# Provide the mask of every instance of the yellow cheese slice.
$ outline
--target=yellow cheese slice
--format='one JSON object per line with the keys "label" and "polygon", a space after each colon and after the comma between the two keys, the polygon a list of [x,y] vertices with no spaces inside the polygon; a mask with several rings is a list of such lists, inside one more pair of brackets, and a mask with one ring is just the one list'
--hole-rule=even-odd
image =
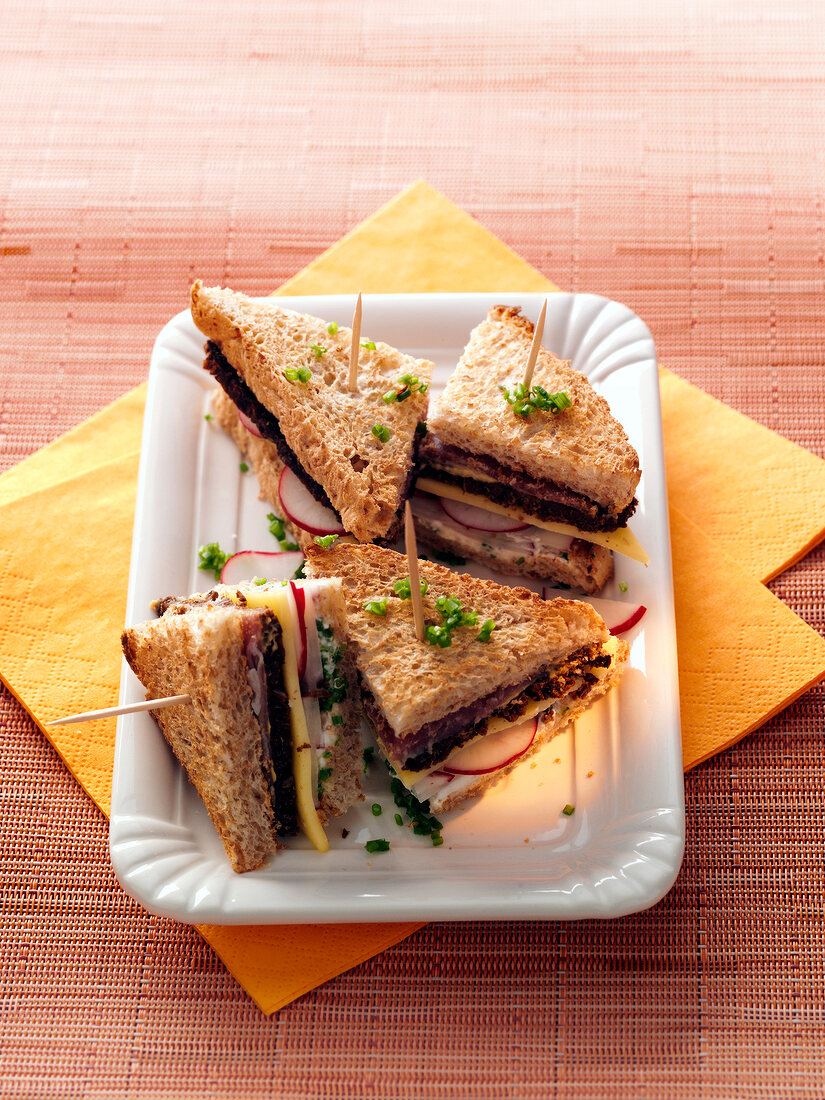
{"label": "yellow cheese slice", "polygon": [[242,590],[249,607],[267,607],[274,612],[282,628],[282,642],[284,650],[284,681],[289,702],[292,746],[292,763],[296,789],[297,809],[300,828],[319,852],[328,851],[329,844],[316,810],[312,786],[312,752],[301,695],[296,646],[294,636],[292,599],[288,586],[266,588],[250,586]]}
{"label": "yellow cheese slice", "polygon": [[611,531],[593,532],[581,530],[571,525],[539,519],[517,507],[505,507],[482,496],[465,492],[460,488],[428,478],[417,478],[416,488],[424,492],[471,505],[515,519],[549,531],[581,539],[604,547],[647,566],[651,559],[630,529],[626,527]]}

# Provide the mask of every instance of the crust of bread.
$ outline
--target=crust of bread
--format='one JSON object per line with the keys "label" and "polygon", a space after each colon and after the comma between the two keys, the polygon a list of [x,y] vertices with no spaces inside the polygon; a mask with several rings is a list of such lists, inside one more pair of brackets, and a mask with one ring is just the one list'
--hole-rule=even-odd
{"label": "crust of bread", "polygon": [[124,630],[121,641],[127,661],[146,689],[146,698],[158,698],[175,694],[190,694],[193,704],[152,711],[153,717],[202,800],[223,843],[233,869],[241,873],[261,867],[278,846],[273,831],[273,814],[268,785],[263,774],[264,760],[259,723],[254,713],[238,609],[203,603]]}
{"label": "crust of bread", "polygon": [[[417,392],[401,403],[381,400],[403,373],[410,373],[429,384],[433,363],[411,357],[377,340],[375,350],[360,350],[357,393],[347,390],[352,330],[342,327],[332,336],[323,320],[255,301],[225,288],[207,288],[198,280],[191,290],[192,318],[201,332],[220,347],[222,353],[259,400],[277,419],[285,440],[305,469],[323,488],[347,531],[365,543],[387,535],[402,505],[413,462],[416,426],[427,416],[428,396]],[[283,374],[285,368],[308,367],[313,374],[307,383],[289,382]],[[390,439],[383,444],[371,431],[377,423],[390,429]],[[311,344],[327,349],[318,358]]]}
{"label": "crust of bread", "polygon": [[[465,611],[477,611],[479,624],[490,617],[497,623],[487,644],[477,641],[477,629],[467,627],[455,629],[449,649],[416,640],[411,602],[393,595],[393,582],[409,575],[406,556],[374,546],[338,544],[326,549],[311,545],[307,550],[307,576],[341,576],[347,605],[347,633],[352,657],[365,684],[399,739],[500,687],[520,683],[585,646],[603,643],[608,635],[602,620],[588,604],[561,600],[548,602],[524,588],[507,588],[491,581],[456,574],[435,563],[419,561],[420,574],[430,585],[424,599],[425,622],[435,625],[443,621],[434,601],[441,595],[460,598]],[[364,610],[365,601],[387,597],[387,615],[378,616]]]}
{"label": "crust of bread", "polygon": [[468,799],[476,797],[499,782],[533,756],[545,745],[574,721],[620,679],[629,653],[627,642],[619,639],[616,655],[606,675],[591,687],[590,691],[582,698],[573,702],[565,715],[540,718],[535,737],[529,749],[510,764],[493,773],[479,777],[478,781],[454,796],[430,798],[430,809],[436,813],[443,813],[456,808]]}
{"label": "crust of bread", "polygon": [[415,530],[421,542],[441,551],[478,561],[506,575],[518,575],[553,581],[556,585],[565,585],[592,595],[601,590],[613,574],[613,558],[611,552],[603,547],[577,540],[576,546],[567,552],[567,560],[548,551],[529,554],[516,550],[496,549],[494,554],[484,549],[479,539],[456,531],[436,530],[427,518],[414,513]]}
{"label": "crust of bread", "polygon": [[519,468],[533,477],[552,480],[592,499],[615,514],[622,511],[632,502],[640,477],[638,457],[621,425],[613,417],[606,401],[594,391],[586,377],[542,347],[539,352],[532,382],[552,392],[567,391],[574,405],[558,415],[536,411],[523,418],[515,414],[498,388],[501,384],[512,388],[522,380],[535,326],[521,314],[519,307],[494,306],[473,332],[461,358],[443,393],[433,400],[427,424],[441,440],[471,452],[490,455],[504,465]]}

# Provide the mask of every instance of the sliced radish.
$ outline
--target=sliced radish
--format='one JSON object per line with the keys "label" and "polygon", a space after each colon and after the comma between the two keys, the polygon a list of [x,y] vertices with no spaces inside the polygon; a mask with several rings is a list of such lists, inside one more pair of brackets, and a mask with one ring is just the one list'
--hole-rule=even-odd
{"label": "sliced radish", "polygon": [[492,532],[502,532],[522,530],[530,525],[507,516],[492,512],[485,509],[447,498],[439,497],[439,502],[444,512],[453,520],[468,529]]}
{"label": "sliced radish", "polygon": [[321,688],[324,680],[320,641],[317,628],[318,610],[318,581],[303,581],[302,585],[305,597],[304,619],[307,643],[307,661],[305,679],[308,690]]}
{"label": "sliced radish", "polygon": [[302,682],[305,676],[307,660],[307,634],[305,618],[305,594],[303,588],[296,585],[294,581],[290,579],[290,586],[295,602],[299,632],[299,638],[300,644],[298,656],[298,672],[299,678]]}
{"label": "sliced radish", "polygon": [[508,728],[481,738],[452,754],[442,766],[442,770],[456,775],[477,775],[486,774],[503,768],[525,753],[534,740],[538,726],[538,718],[534,717]]}
{"label": "sliced radish", "polygon": [[626,619],[620,623],[613,625],[605,620],[606,624],[611,633],[615,635],[619,635],[627,631],[639,622],[646,612],[646,607],[643,605],[624,605],[630,613]]}
{"label": "sliced radish", "polygon": [[311,534],[316,535],[341,534],[345,530],[334,511],[316,501],[305,486],[289,467],[284,467],[279,482],[279,496],[283,510],[292,522]]}
{"label": "sliced radish", "polygon": [[250,581],[258,577],[264,577],[268,581],[284,581],[292,578],[303,560],[303,555],[296,551],[280,552],[240,551],[228,558],[222,569],[220,579],[222,584],[235,585]]}
{"label": "sliced radish", "polygon": [[238,416],[241,423],[252,435],[258,438],[264,438],[262,434],[252,420],[240,410],[238,410]]}
{"label": "sliced radish", "polygon": [[[645,605],[588,596],[582,601],[591,604],[602,617],[610,632],[614,635],[619,635],[630,629],[639,622],[646,612]],[[569,598],[569,592],[545,587],[542,593],[544,599]]]}

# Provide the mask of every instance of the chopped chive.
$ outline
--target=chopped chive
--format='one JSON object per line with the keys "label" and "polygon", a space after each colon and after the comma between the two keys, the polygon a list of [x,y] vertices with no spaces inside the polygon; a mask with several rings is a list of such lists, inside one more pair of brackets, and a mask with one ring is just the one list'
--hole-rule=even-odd
{"label": "chopped chive", "polygon": [[373,762],[374,754],[375,750],[374,747],[368,747],[363,750],[362,756],[363,762],[363,773],[367,774],[369,767]]}
{"label": "chopped chive", "polygon": [[243,474],[249,472],[250,467],[247,463],[242,461],[240,464],[240,470]]}
{"label": "chopped chive", "polygon": [[310,379],[312,375],[311,370],[307,367],[302,367],[298,368],[288,368],[282,371],[287,380],[293,382],[298,381],[302,383],[307,383]]}
{"label": "chopped chive", "polygon": [[390,842],[383,838],[372,840],[365,842],[365,848],[368,853],[385,852],[390,849]]}
{"label": "chopped chive", "polygon": [[403,820],[400,814],[396,813],[394,816],[395,823],[400,827],[403,825]]}
{"label": "chopped chive", "polygon": [[628,591],[629,585],[625,582],[621,582],[620,581],[619,586],[620,591],[624,593]]}
{"label": "chopped chive", "polygon": [[438,833],[434,833],[432,836],[432,846],[439,846],[443,845],[444,841],[442,836]]}
{"label": "chopped chive", "polygon": [[309,346],[314,351],[316,359],[319,359],[323,356],[327,349],[325,346],[313,344]]}
{"label": "chopped chive", "polygon": [[389,441],[391,433],[387,427],[377,422],[371,429],[372,434],[382,442],[385,443]]}
{"label": "chopped chive", "polygon": [[566,816],[572,816],[575,811],[575,807],[570,804],[566,804],[561,812]]}
{"label": "chopped chive", "polygon": [[[392,777],[391,782],[391,790],[396,806],[407,815],[417,829],[418,835],[438,835],[443,827],[440,821],[429,813],[429,801],[418,801],[413,793],[406,788],[397,777],[391,765],[387,761],[387,767]],[[397,824],[402,824],[401,815],[397,813],[396,818]]]}
{"label": "chopped chive", "polygon": [[254,577],[252,583],[257,586],[261,586],[267,584],[266,578],[262,577]]}
{"label": "chopped chive", "polygon": [[285,533],[284,520],[273,513],[269,513],[266,518],[270,521],[269,530],[279,541],[284,538]]}
{"label": "chopped chive", "polygon": [[386,616],[387,610],[387,599],[385,598],[370,600],[363,604],[363,607],[366,611],[381,617]]}
{"label": "chopped chive", "polygon": [[429,387],[428,383],[419,381],[418,377],[406,372],[397,381],[396,386],[401,387],[390,391],[382,395],[383,402],[390,404],[394,401],[402,402],[417,392],[425,395]]}
{"label": "chopped chive", "polygon": [[336,533],[324,536],[316,536],[313,541],[319,546],[323,548],[330,548],[339,537]]}
{"label": "chopped chive", "polygon": [[339,327],[337,323],[332,322],[327,325],[327,332],[331,335],[335,335],[338,331]]}
{"label": "chopped chive", "polygon": [[498,387],[516,414],[523,417],[528,417],[534,410],[548,411],[555,415],[571,407],[573,404],[566,390],[551,394],[543,387],[535,385],[528,391],[523,382],[516,385],[512,392],[504,384]]}
{"label": "chopped chive", "polygon": [[220,579],[220,574],[224,564],[231,555],[222,551],[218,543],[214,542],[201,546],[198,551],[198,568],[207,571],[213,571],[216,579]]}
{"label": "chopped chive", "polygon": [[495,622],[491,619],[487,619],[483,624],[477,636],[477,640],[484,643],[489,642],[492,632],[495,628]]}
{"label": "chopped chive", "polygon": [[362,341],[360,346],[367,350],[376,351],[376,345],[374,341]]}
{"label": "chopped chive", "polygon": [[380,804],[374,802],[371,807],[371,811],[374,817],[381,816],[383,810]]}
{"label": "chopped chive", "polygon": [[208,413],[204,415],[204,419],[205,421],[209,421],[213,420],[213,415],[209,413]]}
{"label": "chopped chive", "polygon": [[331,717],[332,724],[338,726],[343,724],[343,716],[339,714],[336,714]]}
{"label": "chopped chive", "polygon": [[[411,598],[411,589],[409,577],[404,577],[394,582],[393,587],[393,592],[402,600],[406,600]],[[426,594],[429,586],[427,579],[420,579],[420,587],[422,596]]]}

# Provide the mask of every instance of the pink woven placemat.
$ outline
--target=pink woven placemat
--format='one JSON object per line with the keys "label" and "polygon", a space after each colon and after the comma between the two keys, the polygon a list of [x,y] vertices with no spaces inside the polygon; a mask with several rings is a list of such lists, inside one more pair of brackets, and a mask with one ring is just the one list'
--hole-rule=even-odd
{"label": "pink woven placemat", "polygon": [[[413,179],[423,175],[564,288],[605,293],[628,304],[649,322],[664,362],[711,393],[818,454],[825,455],[825,218],[820,151],[825,137],[825,11],[815,1],[625,5],[422,1],[414,7],[373,2],[209,3],[17,3],[0,7],[5,148],[0,164],[0,308],[0,470],[10,466],[144,378],[155,332],[183,303],[193,274],[259,294],[278,285]],[[824,1024],[825,692],[821,685],[753,737],[687,776],[688,842],[684,867],[674,891],[651,912],[612,923],[431,925],[409,940],[265,1019],[191,929],[149,916],[122,894],[108,864],[105,823],[13,700],[0,691],[3,922],[0,928],[0,1095],[11,1097],[299,1096],[382,1097],[808,1097],[820,1100]],[[808,621],[825,632],[825,552],[820,548],[770,586]]]}

